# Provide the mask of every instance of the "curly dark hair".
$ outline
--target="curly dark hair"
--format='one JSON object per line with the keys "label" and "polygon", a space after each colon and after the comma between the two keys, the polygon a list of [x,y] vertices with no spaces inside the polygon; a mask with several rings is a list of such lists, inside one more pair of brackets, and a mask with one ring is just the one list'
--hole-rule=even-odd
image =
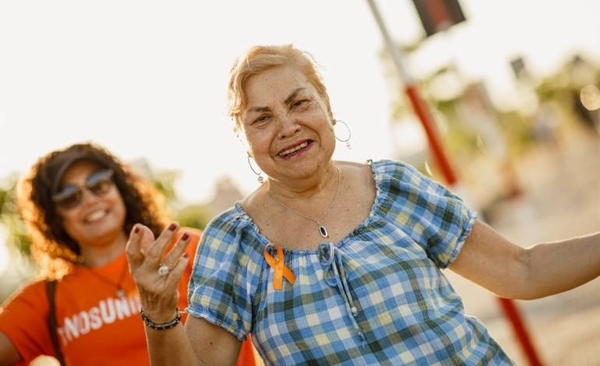
{"label": "curly dark hair", "polygon": [[151,183],[135,173],[132,167],[124,163],[105,148],[90,142],[71,145],[61,150],[55,150],[39,158],[17,185],[17,200],[18,212],[27,225],[32,247],[32,254],[42,272],[48,277],[59,277],[69,272],[80,256],[81,249],[78,243],[68,235],[63,226],[52,197],[62,176],[69,166],[76,161],[89,160],[113,171],[112,179],[123,199],[126,209],[126,216],[123,230],[127,235],[135,223],[141,223],[149,227],[155,235],[159,235],[165,226],[169,218],[163,196]]}

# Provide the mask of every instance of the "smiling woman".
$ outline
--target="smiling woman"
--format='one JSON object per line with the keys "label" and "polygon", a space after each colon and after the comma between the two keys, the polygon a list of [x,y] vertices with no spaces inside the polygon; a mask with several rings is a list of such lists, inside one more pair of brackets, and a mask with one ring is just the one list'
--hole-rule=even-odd
{"label": "smiling woman", "polygon": [[[333,159],[337,139],[335,127],[338,110],[333,108],[318,69],[308,54],[290,44],[253,46],[232,65],[228,87],[232,117],[253,161],[267,177],[258,188],[213,218],[205,228],[195,259],[189,287],[186,332],[146,330],[153,365],[192,364],[233,365],[232,351],[239,349],[239,341],[249,334],[267,365],[330,364],[461,364],[514,365],[510,355],[480,319],[470,315],[447,275],[452,272],[504,299],[538,299],[570,290],[600,276],[600,233],[526,246],[527,242],[512,242],[481,220],[464,199],[405,161],[375,158],[363,163]],[[133,277],[140,290],[140,301],[147,317],[167,324],[179,320],[173,310],[178,273],[172,269],[163,274],[167,281],[157,281],[157,271],[165,261],[156,254],[168,251],[166,263],[188,264],[190,260],[183,251],[188,242],[181,240],[170,251],[165,246],[174,236],[173,230],[165,230],[156,240],[143,225],[137,225],[130,235],[126,253]]]}
{"label": "smiling woman", "polygon": [[[83,366],[100,364],[121,365],[148,365],[149,361],[144,333],[144,322],[139,313],[139,293],[129,273],[124,251],[128,234],[136,222],[147,223],[157,235],[162,230],[168,217],[163,210],[162,197],[149,182],[137,175],[132,167],[126,164],[102,146],[85,142],[43,154],[17,185],[17,205],[19,213],[27,225],[31,249],[42,276],[23,285],[4,302],[0,311],[0,366],[28,363],[40,356],[49,355],[64,360],[64,364]],[[182,295],[173,298],[178,310],[187,307],[186,291],[191,267],[181,269],[183,276],[175,284]],[[193,255],[201,234],[197,229],[185,228],[186,233],[172,232],[177,236],[188,238],[191,244],[186,250],[189,256]],[[178,314],[178,319],[185,323],[186,318]],[[242,349],[252,352],[251,346]]]}

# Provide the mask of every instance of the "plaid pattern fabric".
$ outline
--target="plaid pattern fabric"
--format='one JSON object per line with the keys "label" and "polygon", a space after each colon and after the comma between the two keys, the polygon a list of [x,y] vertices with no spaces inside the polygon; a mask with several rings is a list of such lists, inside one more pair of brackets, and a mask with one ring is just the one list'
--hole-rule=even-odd
{"label": "plaid pattern fabric", "polygon": [[255,346],[268,365],[513,365],[511,361],[477,319],[465,315],[462,302],[442,272],[455,258],[471,229],[475,216],[459,198],[409,165],[388,160],[371,162],[377,189],[377,195],[369,217],[342,241],[337,243],[322,242],[316,250],[284,250],[284,260],[297,276],[294,284],[284,281],[283,290],[273,290],[273,273],[263,257],[263,251],[269,242],[260,232],[238,203],[233,208],[217,217],[205,229],[190,283],[189,313],[225,328],[242,340],[251,331]]}

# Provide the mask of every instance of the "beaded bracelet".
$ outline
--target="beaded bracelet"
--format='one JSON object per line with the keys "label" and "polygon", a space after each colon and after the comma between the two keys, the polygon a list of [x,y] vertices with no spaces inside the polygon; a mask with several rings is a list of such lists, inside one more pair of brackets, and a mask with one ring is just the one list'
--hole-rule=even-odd
{"label": "beaded bracelet", "polygon": [[140,309],[140,314],[145,324],[149,327],[156,330],[166,330],[174,327],[181,322],[181,315],[178,308],[176,308],[176,317],[172,320],[168,322],[159,324],[154,322],[148,318],[143,309]]}

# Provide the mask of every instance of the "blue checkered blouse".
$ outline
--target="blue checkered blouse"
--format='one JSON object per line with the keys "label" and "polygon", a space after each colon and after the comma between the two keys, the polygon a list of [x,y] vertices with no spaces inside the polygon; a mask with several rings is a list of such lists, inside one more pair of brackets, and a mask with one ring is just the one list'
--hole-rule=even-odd
{"label": "blue checkered blouse", "polygon": [[478,320],[465,314],[461,300],[440,269],[445,268],[455,259],[471,229],[475,215],[459,198],[409,165],[389,160],[370,161],[377,189],[376,198],[368,218],[345,238],[337,243],[323,242],[314,250],[284,250],[284,261],[297,277],[294,285],[284,279],[283,290],[273,290],[273,271],[265,260],[263,252],[269,240],[261,234],[239,203],[212,220],[204,231],[189,286],[189,315],[205,319],[225,329],[241,340],[251,332],[257,350],[268,365],[513,365],[511,361]]}

